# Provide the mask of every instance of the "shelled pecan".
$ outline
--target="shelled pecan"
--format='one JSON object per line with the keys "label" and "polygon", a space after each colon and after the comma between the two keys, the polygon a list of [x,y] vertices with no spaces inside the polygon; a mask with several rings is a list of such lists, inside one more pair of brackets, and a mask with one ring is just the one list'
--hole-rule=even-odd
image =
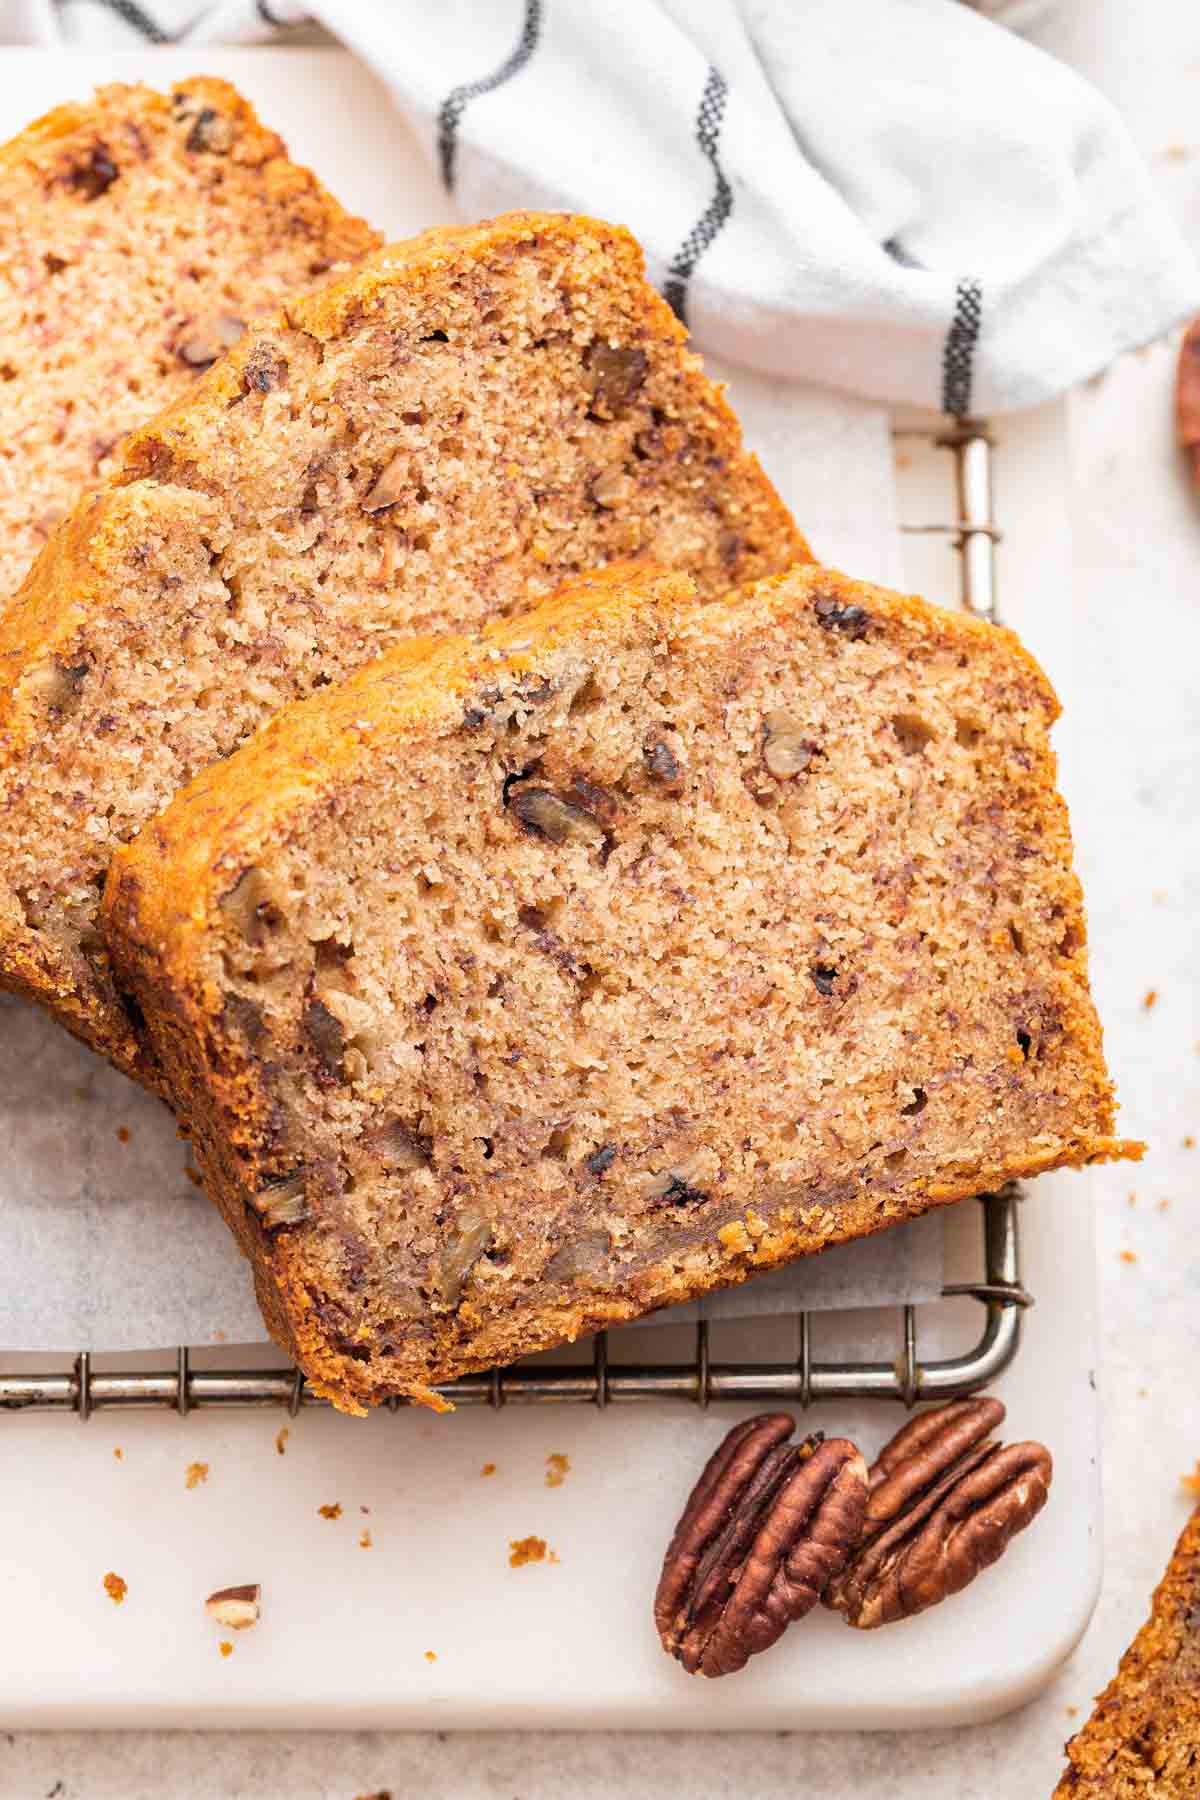
{"label": "shelled pecan", "polygon": [[843,1568],[861,1533],[867,1491],[865,1462],[852,1442],[813,1435],[796,1444],[789,1442],[796,1422],[787,1414],[765,1414],[737,1425],[712,1455],[695,1486],[666,1553],[655,1599],[655,1620],[663,1646],[690,1672],[715,1677],[740,1671],[752,1655],[772,1646],[791,1623],[815,1606],[830,1579]]}
{"label": "shelled pecan", "polygon": [[1045,1503],[1052,1475],[1051,1455],[1042,1445],[1029,1442],[1001,1447],[991,1436],[1006,1414],[1000,1401],[984,1398],[950,1403],[914,1418],[885,1446],[871,1468],[863,1534],[854,1556],[828,1586],[824,1603],[843,1614],[850,1625],[867,1630],[914,1615],[958,1592],[1002,1555],[1012,1537],[1030,1523]]}

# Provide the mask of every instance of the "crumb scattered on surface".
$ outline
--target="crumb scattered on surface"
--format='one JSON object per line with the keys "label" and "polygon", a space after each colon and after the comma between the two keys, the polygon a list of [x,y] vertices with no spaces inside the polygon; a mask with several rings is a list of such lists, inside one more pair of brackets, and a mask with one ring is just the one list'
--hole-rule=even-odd
{"label": "crumb scattered on surface", "polygon": [[1164,1212],[1168,1210],[1170,1206],[1170,1201],[1166,1198],[1161,1198],[1158,1203],[1158,1210]]}
{"label": "crumb scattered on surface", "polygon": [[1164,159],[1176,161],[1187,160],[1193,153],[1188,145],[1176,142],[1168,145],[1159,153]]}
{"label": "crumb scattered on surface", "polygon": [[359,1509],[360,1513],[364,1515],[369,1515],[370,1509],[368,1506],[360,1504]]}
{"label": "crumb scattered on surface", "polygon": [[1200,1460],[1198,1460],[1192,1473],[1181,1476],[1181,1484],[1187,1492],[1196,1497],[1200,1498]]}
{"label": "crumb scattered on surface", "polygon": [[1142,1000],[1142,1006],[1144,1010],[1149,1011],[1155,1007],[1159,997],[1159,991],[1154,988],[1150,988],[1145,993]]}
{"label": "crumb scattered on surface", "polygon": [[1131,1207],[1135,1207],[1137,1202],[1137,1197],[1136,1192],[1131,1191],[1127,1196],[1127,1204]]}
{"label": "crumb scattered on surface", "polygon": [[1069,1717],[1076,1717],[1078,1714],[1078,1708],[1075,1706],[1066,1706],[1066,1712]]}
{"label": "crumb scattered on surface", "polygon": [[318,1510],[320,1517],[330,1520],[339,1519],[342,1515],[342,1506],[338,1503],[329,1503],[319,1506]]}
{"label": "crumb scattered on surface", "polygon": [[1120,1252],[1120,1259],[1123,1263],[1130,1264],[1135,1264],[1138,1260],[1137,1255],[1134,1251],[1125,1249]]}
{"label": "crumb scattered on surface", "polygon": [[541,1562],[547,1559],[547,1545],[545,1540],[535,1535],[531,1535],[522,1539],[510,1540],[510,1548],[509,1563],[510,1567],[516,1568],[532,1563]]}
{"label": "crumb scattered on surface", "polygon": [[372,1546],[372,1536],[369,1528],[363,1528],[359,1540],[359,1547],[365,1549],[370,1549]]}
{"label": "crumb scattered on surface", "polygon": [[1189,1133],[1184,1135],[1182,1139],[1182,1148],[1191,1150],[1195,1148],[1196,1140],[1195,1136]]}
{"label": "crumb scattered on surface", "polygon": [[480,1471],[480,1477],[489,1477],[495,1474],[496,1470],[496,1466],[494,1462],[489,1461],[484,1463]]}
{"label": "crumb scattered on surface", "polygon": [[114,1459],[119,1461],[123,1460],[123,1450],[119,1445],[113,1448],[113,1455]]}
{"label": "crumb scattered on surface", "polygon": [[275,1437],[275,1449],[278,1455],[283,1456],[286,1452],[286,1445],[290,1434],[288,1427],[282,1427]]}
{"label": "crumb scattered on surface", "polygon": [[569,1459],[564,1453],[551,1453],[546,1459],[545,1486],[553,1488],[562,1485],[570,1468]]}
{"label": "crumb scattered on surface", "polygon": [[228,1657],[232,1654],[234,1647],[233,1643],[228,1640],[221,1640],[218,1647],[220,1655],[224,1658]]}
{"label": "crumb scattered on surface", "polygon": [[212,1334],[212,1341],[216,1343],[225,1343],[227,1334],[224,1330],[217,1329]]}
{"label": "crumb scattered on surface", "polygon": [[1137,1390],[1137,1397],[1140,1399],[1144,1399],[1148,1397],[1149,1391],[1147,1387],[1142,1387]]}
{"label": "crumb scattered on surface", "polygon": [[103,1588],[115,1605],[121,1605],[125,1600],[128,1590],[128,1585],[124,1578],[114,1572],[110,1571],[103,1576]]}
{"label": "crumb scattered on surface", "polygon": [[207,1481],[210,1466],[205,1462],[193,1462],[188,1464],[185,1477],[186,1488],[190,1490]]}
{"label": "crumb scattered on surface", "polygon": [[130,1138],[130,1134],[127,1127],[121,1126],[117,1128],[116,1134],[118,1141],[124,1144],[129,1142]]}
{"label": "crumb scattered on surface", "polygon": [[432,1664],[438,1660],[437,1653],[431,1650],[427,1650],[424,1654],[424,1660]]}
{"label": "crumb scattered on surface", "polygon": [[202,1179],[197,1171],[190,1165],[185,1165],[184,1172],[185,1176],[196,1188],[202,1188]]}

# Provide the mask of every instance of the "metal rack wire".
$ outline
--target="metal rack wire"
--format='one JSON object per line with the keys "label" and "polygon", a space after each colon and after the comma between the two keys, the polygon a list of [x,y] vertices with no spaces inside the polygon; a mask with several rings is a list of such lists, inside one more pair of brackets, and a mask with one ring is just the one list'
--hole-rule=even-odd
{"label": "metal rack wire", "polygon": [[[918,1401],[962,1397],[994,1381],[1018,1354],[1022,1313],[1032,1299],[1022,1286],[1016,1187],[980,1196],[982,1269],[979,1279],[943,1287],[943,1299],[968,1295],[984,1308],[983,1332],[963,1354],[924,1361],[918,1355],[917,1306],[898,1307],[897,1351],[891,1362],[814,1361],[810,1315],[797,1314],[798,1354],[790,1361],[717,1363],[710,1356],[708,1325],[696,1325],[692,1355],[685,1360],[651,1365],[612,1364],[604,1332],[591,1340],[586,1361],[551,1367],[527,1363],[461,1379],[442,1391],[456,1403],[492,1406],[559,1403],[599,1405],[673,1398],[705,1406],[716,1402],[812,1404],[835,1399],[890,1399],[910,1407]],[[325,1405],[295,1368],[222,1370],[193,1367],[188,1348],[178,1348],[173,1367],[145,1372],[99,1369],[85,1350],[70,1369],[28,1374],[0,1372],[0,1412],[62,1411],[86,1420],[96,1411],[134,1407],[174,1410],[182,1416],[199,1407],[275,1407],[294,1415],[303,1407]],[[992,517],[992,442],[985,424],[965,419],[944,432],[902,427],[894,435],[932,440],[952,457],[957,501],[953,521],[901,525],[907,533],[938,533],[953,544],[959,559],[960,599],[966,610],[995,619],[995,546],[1000,536]]]}

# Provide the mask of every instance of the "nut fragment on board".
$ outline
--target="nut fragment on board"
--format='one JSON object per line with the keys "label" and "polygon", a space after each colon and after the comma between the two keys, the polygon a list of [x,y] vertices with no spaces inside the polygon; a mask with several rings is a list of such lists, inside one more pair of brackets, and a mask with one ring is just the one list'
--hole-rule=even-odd
{"label": "nut fragment on board", "polygon": [[1043,1445],[1028,1442],[1002,1447],[989,1434],[1002,1423],[1006,1411],[999,1401],[985,1397],[951,1403],[916,1416],[890,1440],[872,1466],[862,1542],[845,1569],[829,1585],[824,1602],[858,1629],[870,1629],[916,1615],[963,1589],[1003,1554],[1012,1538],[1030,1523],[1045,1503],[1052,1478],[1052,1459]]}
{"label": "nut fragment on board", "polygon": [[205,1612],[224,1628],[236,1631],[247,1629],[258,1622],[261,1609],[261,1588],[259,1584],[245,1584],[217,1590],[208,1597],[205,1603]]}
{"label": "nut fragment on board", "polygon": [[867,1473],[857,1446],[845,1439],[823,1441],[820,1433],[791,1444],[795,1421],[787,1414],[764,1414],[738,1424],[714,1451],[690,1496],[665,1556],[654,1604],[655,1621],[663,1647],[690,1673],[716,1677],[740,1671],[752,1656],[774,1644],[790,1624],[812,1610],[830,1581],[844,1566],[860,1537],[866,1504]]}

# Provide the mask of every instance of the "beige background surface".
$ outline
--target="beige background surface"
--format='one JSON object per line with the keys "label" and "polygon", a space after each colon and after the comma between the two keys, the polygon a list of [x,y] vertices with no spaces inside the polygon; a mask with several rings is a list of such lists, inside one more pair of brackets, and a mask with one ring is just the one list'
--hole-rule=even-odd
{"label": "beige background surface", "polygon": [[[1094,620],[1075,675],[1082,752],[1069,774],[1083,869],[1091,900],[1096,982],[1129,1127],[1152,1138],[1152,1153],[1138,1171],[1105,1171],[1097,1182],[1105,1433],[1106,1586],[1090,1632],[1054,1686],[1026,1711],[983,1729],[902,1736],[599,1737],[279,1734],[236,1738],[27,1736],[0,1737],[0,1796],[98,1800],[155,1795],[347,1800],[382,1790],[438,1796],[739,1795],[995,1797],[1048,1795],[1060,1766],[1059,1747],[1134,1631],[1187,1510],[1178,1479],[1200,1453],[1200,1404],[1195,1377],[1200,1339],[1200,1258],[1191,1221],[1200,1157],[1182,1139],[1200,1135],[1200,1069],[1194,913],[1200,882],[1200,833],[1194,808],[1200,731],[1200,514],[1179,479],[1170,441],[1171,347],[1159,347],[1132,358],[1077,396],[1072,408],[1077,573]],[[1121,104],[1180,215],[1200,240],[1200,18],[1190,0],[1145,0],[1136,8],[1074,0],[1043,28],[1047,43],[1078,61]],[[1149,988],[1160,994],[1152,1011],[1141,1004]]]}

